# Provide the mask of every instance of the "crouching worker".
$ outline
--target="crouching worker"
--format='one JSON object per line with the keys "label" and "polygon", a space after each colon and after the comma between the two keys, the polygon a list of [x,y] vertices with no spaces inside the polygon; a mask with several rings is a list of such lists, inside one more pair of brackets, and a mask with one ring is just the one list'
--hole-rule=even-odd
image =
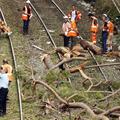
{"label": "crouching worker", "polygon": [[2,33],[10,35],[12,34],[10,27],[9,28],[1,18],[0,21],[0,31],[1,35]]}
{"label": "crouching worker", "polygon": [[27,0],[23,9],[22,17],[23,23],[23,33],[24,35],[28,34],[29,24],[30,20],[32,16],[32,13],[30,5],[30,1],[28,0]]}
{"label": "crouching worker", "polygon": [[8,84],[9,82],[7,74],[5,73],[2,66],[0,66],[0,116],[4,116],[6,113],[6,103],[8,91]]}
{"label": "crouching worker", "polygon": [[2,64],[3,69],[8,76],[9,81],[9,85],[13,80],[14,78],[13,79],[13,75],[12,71],[13,73],[13,68],[12,67],[9,63],[8,60],[4,59],[3,62],[3,66]]}

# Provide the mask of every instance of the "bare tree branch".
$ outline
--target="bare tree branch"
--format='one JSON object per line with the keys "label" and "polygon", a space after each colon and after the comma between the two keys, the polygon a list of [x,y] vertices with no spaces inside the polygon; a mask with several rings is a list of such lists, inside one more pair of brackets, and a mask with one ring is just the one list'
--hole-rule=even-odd
{"label": "bare tree branch", "polygon": [[61,100],[59,101],[63,103],[63,105],[59,107],[63,108],[67,107],[72,108],[82,108],[86,110],[90,115],[93,119],[96,119],[101,120],[99,119],[104,120],[109,120],[106,116],[102,115],[96,115],[90,107],[84,103],[81,102],[69,103],[58,95],[56,91],[47,84],[44,82],[40,80],[38,81],[39,80],[34,80],[35,84],[40,84],[44,86],[54,94],[58,100]]}

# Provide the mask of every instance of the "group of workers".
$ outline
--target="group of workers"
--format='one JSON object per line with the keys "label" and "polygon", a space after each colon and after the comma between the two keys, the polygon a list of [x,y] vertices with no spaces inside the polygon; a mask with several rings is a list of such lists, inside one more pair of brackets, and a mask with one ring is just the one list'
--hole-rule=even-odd
{"label": "group of workers", "polygon": [[63,35],[64,39],[64,46],[67,47],[72,47],[74,45],[75,41],[74,39],[78,36],[79,36],[78,27],[77,29],[77,24],[81,18],[82,14],[81,15],[80,11],[77,10],[76,5],[75,7],[73,4],[72,9],[68,14],[69,15],[64,16],[64,22],[62,26]]}
{"label": "group of workers", "polygon": [[[63,35],[64,39],[64,46],[67,47],[73,47],[75,43],[75,39],[78,38],[79,34],[78,27],[77,28],[78,23],[81,19],[82,15],[80,11],[79,11],[75,5],[74,6],[73,4],[72,9],[68,14],[64,16],[64,22],[62,26]],[[3,60],[3,64],[4,65],[0,66],[0,116],[2,116],[6,114],[6,105],[8,90],[9,83],[13,80],[12,72],[12,70],[13,72],[11,64],[10,66],[7,60]],[[102,17],[103,24],[102,29],[102,43],[103,53],[104,53],[108,52],[112,50],[112,41],[114,29],[114,25],[113,23],[106,14],[103,14]],[[32,12],[29,0],[27,0],[23,9],[22,15],[23,25],[23,33],[24,35],[28,34],[29,23],[32,16]],[[94,44],[98,43],[97,42],[97,35],[99,30],[99,26],[97,17],[93,14],[90,13],[89,16],[91,19],[91,25],[90,29],[91,37],[91,42]],[[0,34],[1,32],[1,31],[7,33],[12,33],[9,27],[6,26],[4,22],[0,19]]]}
{"label": "group of workers", "polygon": [[[75,5],[74,6],[73,4],[72,9],[68,14],[64,16],[64,22],[62,26],[63,35],[64,39],[64,46],[67,47],[71,47],[75,45],[77,37],[78,39],[79,37],[79,31],[77,25],[78,23],[81,19],[82,15],[80,11],[79,11]],[[112,41],[114,29],[114,25],[113,23],[106,14],[103,14],[102,16],[103,26],[100,28],[102,28],[101,32],[102,30],[102,45],[103,53],[104,53],[108,52],[112,50]],[[32,12],[30,4],[30,2],[31,1],[27,0],[23,9],[22,17],[23,23],[23,33],[24,35],[28,34],[29,23],[32,16]],[[97,34],[98,34],[100,30],[99,27],[100,29],[99,25],[100,26],[98,22],[98,18],[93,14],[90,13],[88,16],[91,18],[91,22],[90,31],[91,34],[90,38],[93,44],[96,44],[97,42]],[[94,0],[92,1],[95,2]]]}
{"label": "group of workers", "polygon": [[13,70],[12,67],[8,62],[8,60],[4,59],[3,61],[3,65],[0,66],[0,117],[4,116],[5,114],[6,116],[6,105],[8,97],[8,88],[10,84],[13,79],[13,75],[12,74]]}
{"label": "group of workers", "polygon": [[[101,32],[98,31],[102,31],[102,47],[103,51],[102,52],[104,53],[112,51],[112,41],[114,30],[114,25],[112,21],[111,21],[107,15],[108,14],[103,14],[102,17],[103,26],[102,24],[100,29],[99,25],[100,26],[98,22],[98,18],[92,13],[89,13],[88,15],[91,20],[90,33],[90,38],[92,43],[95,44],[97,43],[97,34]],[[66,47],[70,47],[74,45],[75,40],[79,35],[77,24],[78,24],[79,20],[81,20],[82,14],[77,10],[76,6],[73,5],[72,8],[71,12],[68,15],[64,16],[64,22],[62,26],[62,30],[64,34],[63,37],[64,35],[64,46]]]}
{"label": "group of workers", "polygon": [[[9,88],[10,84],[14,78],[12,72],[13,74],[13,69],[11,65],[7,62],[9,61],[5,59],[3,61],[3,65],[0,66],[0,117],[4,117],[2,116],[6,115],[6,108],[7,100],[9,100],[8,95]],[[28,0],[28,2],[27,0],[23,9],[22,17],[23,23],[23,33],[24,35],[28,34],[28,32],[29,22],[32,16],[31,8],[30,5],[30,1]],[[0,32],[1,36],[3,34],[11,35],[12,32],[11,31],[10,27],[8,27],[4,20],[1,17],[0,20]]]}

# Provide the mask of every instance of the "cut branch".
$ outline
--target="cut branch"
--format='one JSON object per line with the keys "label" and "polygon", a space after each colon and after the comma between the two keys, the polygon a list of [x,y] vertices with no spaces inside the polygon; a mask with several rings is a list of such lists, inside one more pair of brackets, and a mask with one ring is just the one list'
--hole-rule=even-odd
{"label": "cut branch", "polygon": [[110,120],[105,116],[103,115],[96,115],[90,107],[84,103],[81,102],[69,103],[58,95],[56,91],[47,84],[44,82],[39,80],[38,82],[38,80],[34,80],[35,85],[36,84],[40,84],[44,86],[54,94],[59,101],[63,103],[64,104],[59,107],[62,108],[68,108],[66,107],[73,108],[82,108],[86,110],[90,115],[93,119]]}
{"label": "cut branch", "polygon": [[117,90],[111,94],[99,100],[99,101],[103,101],[109,98],[114,96],[120,92],[120,89]]}
{"label": "cut branch", "polygon": [[72,61],[75,60],[87,60],[87,58],[81,57],[75,57],[68,59],[64,59],[54,66],[49,70],[51,70],[55,69],[61,65]]}
{"label": "cut branch", "polygon": [[119,111],[120,111],[120,106],[116,106],[116,107],[110,109],[102,113],[101,115],[108,115],[114,112]]}

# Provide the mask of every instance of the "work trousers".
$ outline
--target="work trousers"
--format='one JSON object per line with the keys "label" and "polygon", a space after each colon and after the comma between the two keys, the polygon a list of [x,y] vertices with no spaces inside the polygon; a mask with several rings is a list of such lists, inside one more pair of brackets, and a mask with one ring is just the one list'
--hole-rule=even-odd
{"label": "work trousers", "polygon": [[8,92],[8,88],[1,88],[0,91],[0,114],[6,114],[6,101]]}
{"label": "work trousers", "polygon": [[76,37],[70,37],[70,45],[69,45],[71,48],[76,45]]}
{"label": "work trousers", "polygon": [[27,19],[29,20],[23,20],[23,34],[28,34],[29,25],[29,21],[31,20]]}
{"label": "work trousers", "polygon": [[102,31],[102,43],[103,53],[106,52],[107,52],[107,45],[108,33],[107,31]]}
{"label": "work trousers", "polygon": [[71,38],[64,35],[63,38],[64,36],[64,47],[69,47],[69,39]]}
{"label": "work trousers", "polygon": [[97,40],[97,33],[92,32],[91,35],[91,39],[93,44],[96,44]]}

